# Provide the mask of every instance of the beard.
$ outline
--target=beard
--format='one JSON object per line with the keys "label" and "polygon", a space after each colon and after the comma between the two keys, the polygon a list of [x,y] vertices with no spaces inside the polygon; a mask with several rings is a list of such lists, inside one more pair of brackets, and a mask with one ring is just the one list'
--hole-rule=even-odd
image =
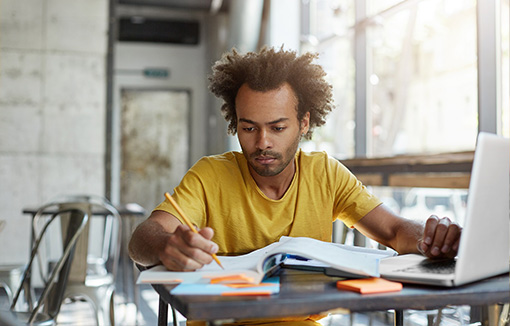
{"label": "beard", "polygon": [[[285,149],[284,153],[280,153],[275,151],[269,150],[256,150],[255,152],[249,153],[243,149],[243,153],[250,167],[259,175],[264,177],[268,177],[275,176],[279,174],[291,163],[294,158],[298,148],[301,138],[301,134],[298,134],[297,136],[290,146]],[[264,157],[274,159],[274,163],[268,164],[261,164],[256,161],[256,158]]]}

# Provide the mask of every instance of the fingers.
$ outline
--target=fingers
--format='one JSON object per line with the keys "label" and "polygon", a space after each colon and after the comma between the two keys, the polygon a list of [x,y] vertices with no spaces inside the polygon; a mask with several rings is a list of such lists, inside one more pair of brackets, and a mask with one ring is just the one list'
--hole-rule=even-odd
{"label": "fingers", "polygon": [[433,215],[428,218],[426,222],[422,239],[420,243],[419,244],[419,248],[421,252],[425,255],[429,251],[434,239],[435,232],[434,232],[439,220],[436,215]]}
{"label": "fingers", "polygon": [[211,263],[213,259],[211,254],[218,252],[218,247],[214,242],[210,241],[214,234],[212,228],[205,228],[200,230],[198,234],[191,231],[187,226],[182,225],[177,227],[174,233],[169,236],[166,246],[159,256],[160,260],[169,270],[182,271],[190,271],[198,269],[207,264]]}
{"label": "fingers", "polygon": [[[213,229],[207,227],[198,231],[205,239],[210,240],[211,240],[214,234],[214,233]],[[213,253],[212,251],[211,253]]]}
{"label": "fingers", "polygon": [[440,219],[436,216],[432,215],[426,222],[423,237],[421,241],[418,245],[418,249],[425,255],[432,258],[453,258],[457,254],[460,239],[461,229],[459,225],[453,222],[449,218],[445,217]]}

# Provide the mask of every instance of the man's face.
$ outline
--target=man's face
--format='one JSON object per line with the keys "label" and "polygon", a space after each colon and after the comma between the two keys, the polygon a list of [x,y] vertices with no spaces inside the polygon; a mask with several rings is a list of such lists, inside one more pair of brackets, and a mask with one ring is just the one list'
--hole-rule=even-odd
{"label": "man's face", "polygon": [[237,129],[238,137],[243,153],[249,164],[251,171],[261,176],[276,176],[287,168],[293,168],[293,165],[288,165],[293,161],[302,134],[308,132],[309,120],[309,112],[300,123],[297,117],[297,99],[290,85],[285,84],[278,89],[265,92],[254,91],[245,84],[239,89],[236,99]]}

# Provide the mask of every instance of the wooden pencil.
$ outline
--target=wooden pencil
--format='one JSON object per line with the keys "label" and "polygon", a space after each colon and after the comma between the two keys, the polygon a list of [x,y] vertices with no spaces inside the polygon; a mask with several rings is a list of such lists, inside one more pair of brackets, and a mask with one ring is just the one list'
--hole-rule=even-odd
{"label": "wooden pencil", "polygon": [[[180,215],[186,224],[194,233],[198,233],[198,232],[177,203],[170,195],[168,192],[164,194],[166,195],[165,196]],[[222,269],[224,269],[221,263],[217,257],[216,254],[211,254],[212,257]]]}

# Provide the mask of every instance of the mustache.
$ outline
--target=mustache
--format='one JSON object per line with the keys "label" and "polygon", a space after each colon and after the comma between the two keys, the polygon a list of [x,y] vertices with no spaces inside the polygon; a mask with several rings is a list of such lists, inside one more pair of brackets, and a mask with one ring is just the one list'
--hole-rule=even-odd
{"label": "mustache", "polygon": [[250,154],[250,158],[254,158],[253,159],[257,158],[261,156],[274,158],[276,159],[280,159],[282,158],[281,154],[273,151],[267,150],[258,150]]}

